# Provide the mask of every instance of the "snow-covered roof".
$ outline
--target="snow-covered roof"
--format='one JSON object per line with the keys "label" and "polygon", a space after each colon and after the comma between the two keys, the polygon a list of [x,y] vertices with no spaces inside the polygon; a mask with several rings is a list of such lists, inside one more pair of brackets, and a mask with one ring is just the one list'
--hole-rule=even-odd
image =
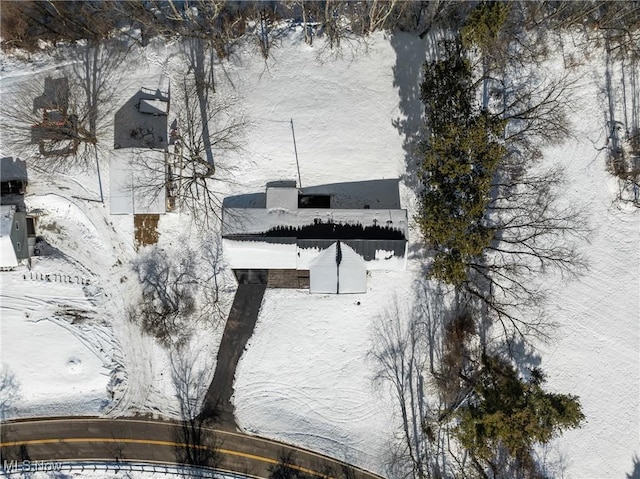
{"label": "snow-covered roof", "polygon": [[[381,209],[401,209],[399,186],[399,179],[395,179],[382,179],[325,184],[298,188],[302,203],[305,197],[320,195],[330,196],[330,209],[362,209],[366,208]],[[223,204],[224,208],[266,208],[266,192],[259,192],[225,197]],[[267,182],[267,189],[278,187],[296,187],[296,181],[291,180],[287,181]]]}
{"label": "snow-covered roof", "polygon": [[[394,230],[406,238],[408,229],[407,210],[375,209],[317,209],[307,208],[303,209],[265,208],[225,208],[223,212],[223,221],[222,232],[223,236],[259,235],[281,228],[298,228],[321,224],[338,224]],[[364,239],[368,237],[364,234],[359,238],[337,238],[340,239]]]}
{"label": "snow-covered roof", "polygon": [[18,265],[18,261],[11,239],[11,234],[15,212],[15,206],[11,205],[0,205],[0,268],[10,268]]}
{"label": "snow-covered roof", "polygon": [[0,205],[0,236],[10,236],[11,232],[13,218],[15,214],[16,208],[14,205]]}
{"label": "snow-covered roof", "polygon": [[167,115],[169,108],[169,102],[167,101],[156,99],[141,99],[139,105],[139,111],[142,113],[156,115]]}
{"label": "snow-covered roof", "polygon": [[166,212],[165,171],[165,152],[160,150],[147,150],[140,152],[133,150],[116,150],[110,161],[110,208],[111,214],[162,214]]}
{"label": "snow-covered roof", "polygon": [[225,262],[233,269],[303,269],[298,267],[297,245],[293,242],[287,244],[283,243],[270,243],[262,241],[244,241],[229,239],[223,239],[223,250]]}
{"label": "snow-covered roof", "polygon": [[347,245],[339,241],[333,243],[330,247],[321,252],[309,265],[310,277],[310,291],[314,293],[366,293],[366,285],[367,269],[363,258]]}
{"label": "snow-covered roof", "polygon": [[[406,248],[408,233],[408,222],[407,211],[399,208],[399,200],[395,200],[394,187],[397,194],[397,180],[379,180],[370,182],[345,183],[307,189],[310,200],[306,205],[298,201],[305,194],[300,194],[293,181],[268,183],[263,201],[255,201],[252,195],[243,195],[228,201],[223,209],[222,234],[224,240],[226,260],[232,268],[285,268],[308,269],[320,252],[330,249],[338,240],[366,263],[375,262],[377,266],[366,269],[384,269],[387,262],[391,269],[403,269],[406,265]],[[366,194],[377,182],[379,187],[386,183],[388,188],[381,188],[382,194],[376,201],[371,201],[376,194]],[[394,207],[372,209],[370,203]],[[324,207],[339,203],[343,208]],[[336,202],[332,194],[346,201]],[[322,207],[307,207],[314,203]]]}
{"label": "snow-covered roof", "polygon": [[291,184],[280,184],[276,185],[272,184],[267,184],[266,199],[266,209],[276,208],[297,209],[298,205],[298,191],[294,182]]}

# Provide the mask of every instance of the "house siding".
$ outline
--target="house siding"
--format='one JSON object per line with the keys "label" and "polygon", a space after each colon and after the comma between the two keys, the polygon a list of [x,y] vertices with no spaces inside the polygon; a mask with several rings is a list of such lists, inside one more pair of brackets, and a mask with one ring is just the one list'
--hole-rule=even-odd
{"label": "house siding", "polygon": [[18,260],[29,259],[28,234],[26,218],[26,214],[23,212],[16,212],[14,215],[11,233],[11,240],[14,246],[15,253]]}

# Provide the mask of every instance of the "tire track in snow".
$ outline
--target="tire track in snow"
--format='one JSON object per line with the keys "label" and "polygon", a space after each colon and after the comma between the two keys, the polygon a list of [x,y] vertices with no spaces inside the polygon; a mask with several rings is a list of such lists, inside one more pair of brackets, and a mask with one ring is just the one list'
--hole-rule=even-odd
{"label": "tire track in snow", "polygon": [[[370,406],[364,397],[362,402],[355,399],[363,392],[357,388],[342,388],[332,391],[337,394],[322,396],[312,393],[309,389],[275,381],[251,381],[250,385],[244,387],[244,393],[247,397],[260,398],[259,405],[267,403],[278,404],[284,401],[295,404],[289,410],[304,411],[306,417],[315,417],[322,422],[337,424],[350,424],[355,420],[363,423],[376,416],[376,410]],[[245,405],[239,405],[239,409],[247,410],[252,408]]]}

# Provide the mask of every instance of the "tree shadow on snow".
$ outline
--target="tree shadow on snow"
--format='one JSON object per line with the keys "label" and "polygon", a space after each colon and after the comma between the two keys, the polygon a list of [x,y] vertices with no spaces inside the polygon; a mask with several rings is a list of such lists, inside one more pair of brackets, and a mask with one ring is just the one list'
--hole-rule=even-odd
{"label": "tree shadow on snow", "polygon": [[403,145],[405,152],[405,161],[406,171],[403,179],[406,185],[415,192],[419,191],[420,183],[417,175],[420,163],[420,144],[423,133],[423,105],[421,101],[420,89],[423,65],[427,59],[437,57],[437,46],[441,36],[437,33],[428,32],[422,39],[416,34],[397,32],[391,36],[390,43],[396,54],[396,62],[393,67],[394,87],[398,88],[400,116],[391,120],[393,125],[404,138]]}
{"label": "tree shadow on snow", "polygon": [[636,453],[633,458],[633,469],[630,473],[626,474],[626,479],[640,479],[640,458]]}

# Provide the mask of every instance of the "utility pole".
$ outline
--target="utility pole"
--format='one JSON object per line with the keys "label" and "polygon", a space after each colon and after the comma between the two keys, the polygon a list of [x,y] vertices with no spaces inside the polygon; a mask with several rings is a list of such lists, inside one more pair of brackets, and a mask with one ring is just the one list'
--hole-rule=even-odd
{"label": "utility pole", "polygon": [[301,179],[297,149],[295,135],[293,120],[293,119],[290,120],[291,126],[293,139],[294,149],[296,160],[297,169],[298,177],[298,185],[301,189],[302,187]]}
{"label": "utility pole", "polygon": [[104,203],[103,192],[101,180],[101,177],[99,163],[97,148],[96,147],[95,152],[96,162],[99,185],[101,202]]}

